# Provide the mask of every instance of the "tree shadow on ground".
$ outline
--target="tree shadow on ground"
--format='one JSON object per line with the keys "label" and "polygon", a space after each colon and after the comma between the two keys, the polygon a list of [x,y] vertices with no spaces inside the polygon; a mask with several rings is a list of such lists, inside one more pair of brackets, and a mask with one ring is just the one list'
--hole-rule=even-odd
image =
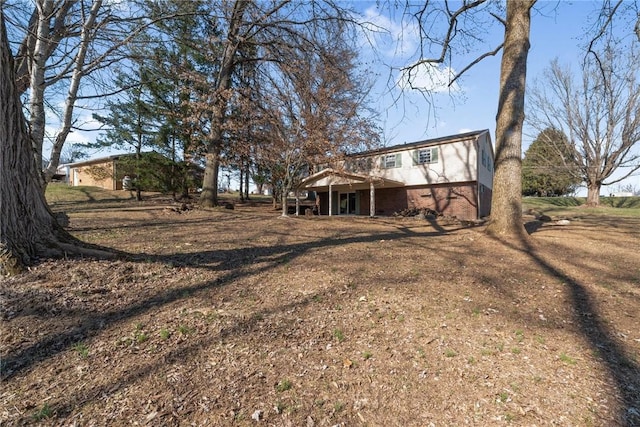
{"label": "tree shadow on ground", "polygon": [[[38,342],[10,354],[4,359],[0,379],[5,381],[31,368],[38,363],[68,349],[71,344],[98,335],[104,328],[132,318],[163,306],[209,290],[224,286],[240,278],[260,274],[319,248],[337,246],[354,243],[374,243],[384,240],[401,239],[415,236],[429,238],[457,232],[465,227],[421,232],[405,227],[399,227],[395,230],[343,238],[335,236],[299,243],[248,247],[161,255],[144,253],[126,254],[129,259],[140,263],[155,262],[206,269],[222,273],[214,279],[194,284],[162,290],[133,304],[110,311],[99,313],[85,311],[77,313],[80,320],[76,326],[41,338]],[[567,285],[580,330],[602,362],[616,385],[621,406],[620,419],[625,421],[626,425],[640,425],[640,392],[640,368],[616,340],[595,308],[595,304],[585,285],[572,278],[548,260],[531,245],[529,240],[523,236],[520,242],[500,241],[503,245],[526,252],[541,268]],[[191,356],[199,351],[202,342],[195,342],[174,351],[163,361],[155,361],[144,363],[134,371],[123,374],[113,383],[94,386],[81,396],[75,395],[65,397],[66,402],[53,408],[59,418],[71,413],[78,403],[89,402],[118,387],[122,387],[159,368],[159,364]],[[257,321],[256,316],[245,319],[241,319],[234,325],[209,338],[212,342],[230,334],[250,332]],[[303,306],[319,294],[311,294],[300,301],[285,303],[259,313],[265,315]]]}
{"label": "tree shadow on ground", "polygon": [[[194,357],[212,344],[237,335],[252,332],[259,320],[272,315],[302,308],[312,303],[318,298],[322,298],[330,293],[333,289],[328,289],[322,292],[310,294],[300,301],[289,302],[270,309],[263,310],[250,317],[237,319],[235,323],[222,329],[217,334],[212,334],[176,348],[161,357],[147,361],[142,359],[135,369],[126,371],[106,383],[94,383],[78,392],[63,396],[65,401],[58,403],[53,403],[49,410],[55,414],[55,418],[62,420],[70,416],[75,409],[91,402],[98,401],[108,395],[124,389],[142,378],[148,377],[159,371],[166,370],[166,366],[181,362]],[[18,421],[18,425],[31,425],[34,421],[33,415],[26,414]],[[181,422],[179,413],[173,412],[168,416],[174,420],[168,425],[177,425]],[[136,311],[128,311],[121,316],[117,316],[110,319],[112,321],[120,320]],[[168,303],[169,300],[157,299],[163,303]],[[205,289],[209,286],[202,286],[200,290]],[[92,333],[88,329],[85,333]]]}
{"label": "tree shadow on ground", "polygon": [[[129,306],[101,313],[75,310],[75,325],[64,330],[44,337],[30,345],[8,354],[3,358],[0,373],[0,381],[7,381],[35,365],[65,350],[74,343],[91,338],[105,328],[171,303],[211,289],[217,288],[239,279],[256,274],[261,274],[316,249],[356,243],[372,243],[384,240],[400,239],[418,235],[426,238],[442,235],[446,231],[432,231],[413,234],[407,234],[406,229],[344,238],[332,237],[300,243],[238,248],[163,255],[140,253],[134,254],[120,253],[126,260],[143,263],[156,262],[167,264],[173,268],[185,267],[198,268],[222,272],[216,279],[188,286],[183,286],[162,290]],[[465,227],[447,230],[446,233],[453,233]]]}
{"label": "tree shadow on ground", "polygon": [[598,355],[609,376],[613,380],[618,391],[618,398],[621,405],[619,419],[623,421],[623,425],[640,426],[640,366],[625,350],[623,346],[614,338],[612,332],[606,325],[606,321],[602,319],[596,308],[592,297],[584,284],[570,276],[545,258],[532,244],[528,235],[523,234],[517,242],[502,239],[498,239],[500,243],[515,250],[523,251],[538,265],[546,272],[566,284],[569,291],[569,296],[576,318],[576,323],[589,344],[594,354]]}

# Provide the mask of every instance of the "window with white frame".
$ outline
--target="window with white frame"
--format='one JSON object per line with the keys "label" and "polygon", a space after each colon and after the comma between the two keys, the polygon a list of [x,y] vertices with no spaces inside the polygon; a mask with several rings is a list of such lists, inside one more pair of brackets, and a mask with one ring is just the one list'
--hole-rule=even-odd
{"label": "window with white frame", "polygon": [[382,167],[386,169],[392,168],[396,168],[401,167],[401,155],[402,154],[399,153],[395,154],[391,154],[382,156]]}
{"label": "window with white frame", "polygon": [[414,160],[416,164],[423,164],[438,163],[438,152],[437,147],[431,147],[433,148],[420,149],[414,152]]}

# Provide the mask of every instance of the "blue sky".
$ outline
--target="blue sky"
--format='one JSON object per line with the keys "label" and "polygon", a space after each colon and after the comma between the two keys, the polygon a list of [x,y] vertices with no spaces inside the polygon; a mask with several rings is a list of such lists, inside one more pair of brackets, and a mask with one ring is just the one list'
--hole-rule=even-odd
{"label": "blue sky", "polygon": [[[367,56],[373,54],[371,49],[363,49],[363,59],[370,67],[370,77],[378,77],[372,96],[372,106],[380,113],[379,122],[383,129],[385,144],[390,145],[453,134],[467,130],[490,129],[493,136],[495,125],[495,114],[497,107],[500,66],[500,54],[485,59],[465,73],[452,92],[436,90],[431,105],[416,91],[406,90],[399,99],[399,90],[388,91],[389,65],[406,65],[412,61],[411,54],[419,41],[410,27],[402,28],[398,20],[399,14],[395,12],[394,21],[389,18],[388,6],[376,7],[377,2],[354,0],[353,4],[366,20],[372,21],[389,29],[389,36],[378,38],[375,55],[377,60]],[[584,1],[551,1],[539,0],[532,17],[531,48],[529,55],[528,82],[538,74],[557,56],[566,61],[580,61],[579,46],[589,14],[596,10],[600,2]],[[487,46],[496,47],[504,37],[502,25],[494,24],[486,38]],[[459,70],[485,50],[479,45],[478,51],[455,57],[454,62]],[[69,143],[93,140],[97,134],[79,131],[70,135]],[[100,126],[88,114],[80,119],[87,128]]]}
{"label": "blue sky", "polygon": [[[415,91],[406,90],[399,104],[393,105],[393,94],[378,98],[374,105],[381,113],[381,123],[384,127],[386,144],[391,145],[453,134],[468,130],[489,129],[494,134],[498,97],[501,54],[487,58],[466,72],[458,82],[457,89],[450,92],[444,91],[434,94],[432,106]],[[600,2],[580,1],[540,1],[532,14],[531,45],[528,61],[527,82],[532,82],[555,57],[563,62],[578,63],[583,55],[580,47],[588,30],[587,24],[589,17],[598,6]],[[500,25],[494,25],[486,38],[488,46],[496,47],[503,40],[504,32]],[[458,71],[485,50],[480,45],[477,51],[454,59],[459,69],[454,66],[454,71]],[[370,16],[376,12],[384,14],[385,10],[376,8],[375,3],[357,1],[357,6]],[[388,71],[383,64],[379,64],[380,81],[376,87],[378,93],[384,92]],[[396,57],[379,58],[384,62],[399,64],[401,60],[396,53]],[[404,45],[409,44],[408,35],[404,34]],[[525,144],[531,142],[525,136]]]}

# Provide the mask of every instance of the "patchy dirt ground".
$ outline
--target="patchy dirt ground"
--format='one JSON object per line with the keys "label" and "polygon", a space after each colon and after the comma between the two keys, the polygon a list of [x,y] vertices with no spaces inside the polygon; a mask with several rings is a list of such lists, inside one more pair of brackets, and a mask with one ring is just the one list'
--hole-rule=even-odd
{"label": "patchy dirt ground", "polygon": [[26,274],[1,281],[1,356],[0,425],[139,425],[162,426],[204,425],[325,426],[460,426],[464,425],[573,426],[640,426],[640,220],[582,216],[565,225],[538,223],[528,242],[505,243],[486,236],[481,228],[406,218],[316,217],[282,218],[269,206],[236,205],[236,209],[170,211],[162,200],[140,205],[132,201],[54,204],[54,210],[65,210],[70,218],[69,230],[80,239],[130,254],[116,261],[76,260],[44,261]]}

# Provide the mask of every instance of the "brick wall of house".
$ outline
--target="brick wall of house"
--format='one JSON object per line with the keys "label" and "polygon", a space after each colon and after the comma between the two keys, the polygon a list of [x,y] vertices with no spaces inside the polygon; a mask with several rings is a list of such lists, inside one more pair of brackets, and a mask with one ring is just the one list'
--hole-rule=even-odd
{"label": "brick wall of house", "polygon": [[[422,186],[398,188],[376,188],[376,215],[391,215],[396,212],[409,208],[428,208],[447,215],[469,220],[477,218],[477,199],[476,188],[474,184],[452,185],[443,184],[436,186]],[[369,191],[359,191],[360,203],[360,214],[369,216]]]}
{"label": "brick wall of house", "polygon": [[[404,188],[377,188],[375,191],[375,195],[376,215],[390,215],[401,210],[406,209],[407,205],[407,195]],[[359,191],[360,199],[361,214],[365,215],[369,215],[370,211],[370,194],[369,189],[365,191]]]}
{"label": "brick wall of house", "polygon": [[[388,216],[408,208],[428,208],[449,216],[454,216],[460,219],[470,220],[477,219],[477,196],[475,183],[454,185],[444,184],[433,186],[423,186],[392,188],[377,188],[375,192],[376,215]],[[360,190],[356,192],[359,202],[359,215],[370,215],[370,190]],[[321,215],[328,215],[328,192],[319,193],[321,202]],[[483,196],[490,204],[491,190],[485,188]],[[335,191],[334,198],[339,196]]]}
{"label": "brick wall of house", "polygon": [[[72,169],[72,175],[70,181],[73,185],[88,186],[94,186],[103,188],[109,190],[114,190],[113,167],[113,162],[108,162],[106,163],[100,163],[92,165],[83,166]],[[97,170],[101,173],[91,173],[92,170]],[[109,173],[109,176],[101,176],[104,174]]]}
{"label": "brick wall of house", "polygon": [[428,208],[443,214],[463,219],[469,220],[477,218],[477,199],[476,184],[441,184],[433,186],[410,187],[406,189],[407,193],[408,208]]}

